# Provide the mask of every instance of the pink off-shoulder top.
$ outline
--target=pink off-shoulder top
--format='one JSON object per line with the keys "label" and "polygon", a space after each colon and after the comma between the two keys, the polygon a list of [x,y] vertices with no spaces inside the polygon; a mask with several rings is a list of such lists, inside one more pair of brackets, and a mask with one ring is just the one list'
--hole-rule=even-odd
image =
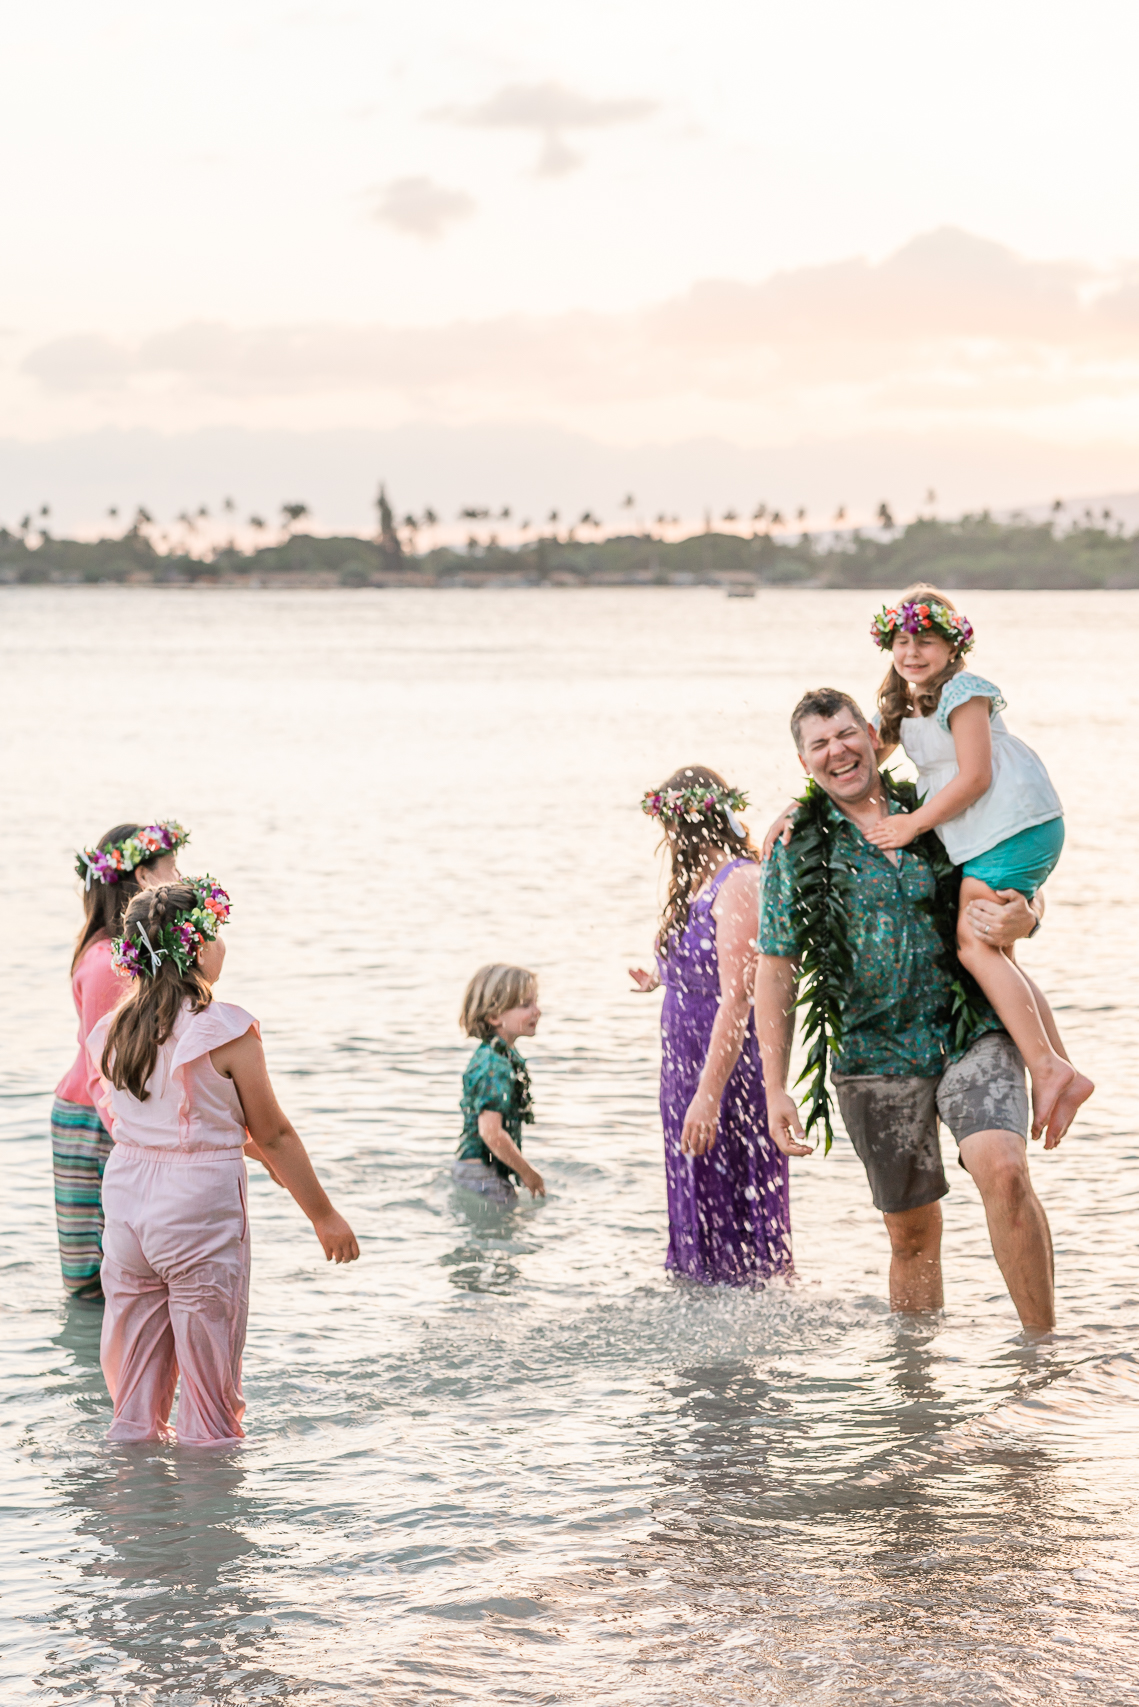
{"label": "pink off-shoulder top", "polygon": [[115,972],[112,963],[112,945],[108,938],[94,940],[83,952],[72,975],[72,995],[79,1018],[78,1040],[79,1048],[75,1061],[54,1092],[57,1098],[76,1104],[93,1107],[97,1105],[100,1082],[98,1065],[90,1059],[85,1042],[98,1021],[113,1010],[127,990],[127,981]]}

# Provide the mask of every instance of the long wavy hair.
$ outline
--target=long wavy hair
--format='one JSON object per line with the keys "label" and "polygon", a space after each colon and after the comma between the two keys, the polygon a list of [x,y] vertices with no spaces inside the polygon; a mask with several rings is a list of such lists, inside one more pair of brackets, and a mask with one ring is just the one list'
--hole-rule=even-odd
{"label": "long wavy hair", "polygon": [[[667,822],[662,846],[669,850],[671,865],[668,893],[662,915],[657,944],[660,953],[665,959],[687,926],[692,900],[717,868],[716,853],[724,851],[732,858],[745,858],[761,863],[761,852],[753,846],[745,825],[741,836],[732,829],[723,811],[717,811],[693,824],[684,819]],[[659,792],[712,785],[726,790],[728,786],[723,777],[709,768],[695,765],[680,768],[662,784]]]}
{"label": "long wavy hair", "polygon": [[[135,871],[121,874],[115,884],[107,884],[94,879],[83,894],[84,922],[77,936],[71,964],[72,973],[85,950],[96,940],[113,938],[121,934],[123,917],[130,902],[141,892]],[[114,826],[97,842],[100,849],[107,850],[116,843],[124,841],[145,827],[141,823],[128,822]],[[151,865],[154,860],[146,860],[140,865]],[[158,853],[153,859],[161,858],[164,854]]]}
{"label": "long wavy hair", "polygon": [[[915,688],[911,695],[911,685],[897,672],[892,659],[878,692],[877,701],[880,714],[879,737],[884,745],[894,745],[899,741],[901,721],[914,714],[920,717],[931,715],[939,705],[942,689],[963,668],[964,660],[961,651],[952,654],[946,666],[921,688]],[[938,602],[953,612],[957,608],[951,599],[929,583],[917,583],[901,594],[897,604],[913,601]]]}
{"label": "long wavy hair", "polygon": [[[195,963],[184,975],[168,956],[153,976],[141,975],[135,979],[129,997],[116,1008],[107,1037],[101,1064],[103,1075],[118,1089],[126,1090],[140,1101],[148,1100],[146,1086],[155,1068],[159,1047],[168,1040],[181,1009],[188,1000],[193,1013],[202,1012],[213,1000],[211,987]],[[139,891],[127,907],[123,921],[123,932],[128,935],[141,923],[151,941],[156,941],[165,923],[172,923],[179,912],[188,912],[198,904],[198,893],[187,883],[175,883]]]}

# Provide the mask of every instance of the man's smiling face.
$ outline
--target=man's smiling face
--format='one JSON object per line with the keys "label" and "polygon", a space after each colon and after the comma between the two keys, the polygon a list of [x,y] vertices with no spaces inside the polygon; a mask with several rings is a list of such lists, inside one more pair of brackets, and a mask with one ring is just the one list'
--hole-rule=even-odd
{"label": "man's smiling face", "polygon": [[830,718],[812,715],[803,718],[799,733],[801,763],[810,776],[839,806],[857,806],[875,792],[877,785],[876,751],[873,734],[846,705]]}

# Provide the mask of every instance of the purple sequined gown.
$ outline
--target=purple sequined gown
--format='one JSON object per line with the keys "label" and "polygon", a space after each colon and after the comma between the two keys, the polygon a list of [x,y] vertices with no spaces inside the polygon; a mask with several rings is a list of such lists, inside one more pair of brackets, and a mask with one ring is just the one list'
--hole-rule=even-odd
{"label": "purple sequined gown", "polygon": [[752,1011],[739,1059],[724,1091],[716,1143],[703,1157],[682,1156],[679,1148],[685,1113],[697,1088],[719,1003],[719,980],[713,903],[724,880],[743,860],[728,862],[693,903],[684,932],[666,959],[657,958],[663,985],[661,1101],[670,1232],[666,1267],[705,1283],[749,1285],[792,1269],[787,1161],[768,1136],[766,1101]]}

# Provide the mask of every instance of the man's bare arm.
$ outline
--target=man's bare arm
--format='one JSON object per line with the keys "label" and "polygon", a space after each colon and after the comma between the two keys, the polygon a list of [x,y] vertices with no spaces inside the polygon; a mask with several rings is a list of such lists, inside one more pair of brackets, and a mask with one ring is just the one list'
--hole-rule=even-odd
{"label": "man's bare arm", "polygon": [[761,954],[758,959],[755,987],[755,1023],[764,1076],[770,1134],[779,1149],[786,1155],[804,1155],[812,1153],[811,1146],[805,1143],[797,1105],[786,1089],[794,1029],[794,1006],[797,989],[797,970],[795,962],[788,958]]}

